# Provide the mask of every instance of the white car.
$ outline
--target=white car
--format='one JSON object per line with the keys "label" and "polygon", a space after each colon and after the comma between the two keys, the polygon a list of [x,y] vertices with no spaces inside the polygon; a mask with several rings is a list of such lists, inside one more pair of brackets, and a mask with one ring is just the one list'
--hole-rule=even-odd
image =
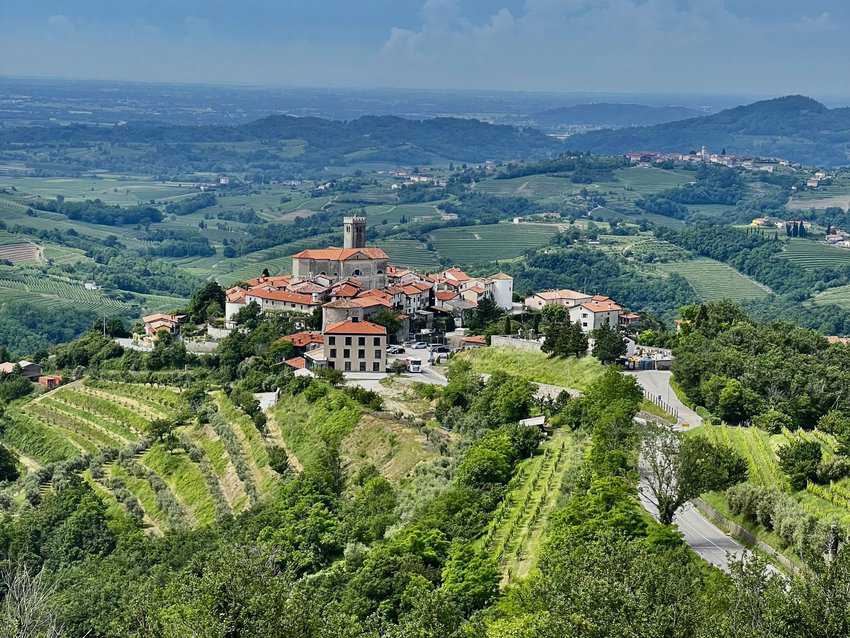
{"label": "white car", "polygon": [[412,347],[414,349],[426,349],[429,345],[425,342],[424,342],[418,341],[420,342],[415,342]]}

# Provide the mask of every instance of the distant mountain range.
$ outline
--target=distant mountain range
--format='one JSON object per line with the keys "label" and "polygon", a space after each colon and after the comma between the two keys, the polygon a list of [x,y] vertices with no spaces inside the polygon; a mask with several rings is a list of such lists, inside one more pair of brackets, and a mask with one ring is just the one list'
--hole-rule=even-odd
{"label": "distant mountain range", "polygon": [[687,152],[705,145],[711,150],[725,149],[729,153],[742,155],[749,154],[780,157],[807,164],[830,166],[849,164],[848,153],[850,149],[850,108],[829,109],[818,101],[804,96],[795,95],[757,102],[721,111],[716,114],[649,126],[594,131],[572,136],[566,142],[567,148],[604,154],[617,154],[629,151]]}
{"label": "distant mountain range", "polygon": [[167,151],[169,145],[220,144],[239,142],[256,142],[273,147],[282,141],[299,141],[304,143],[303,153],[290,159],[296,163],[346,163],[350,160],[363,161],[389,161],[403,163],[425,163],[439,158],[473,162],[541,157],[562,151],[564,145],[535,129],[492,124],[473,119],[445,117],[415,120],[392,116],[365,116],[347,122],[322,118],[275,115],[237,126],[209,126],[165,125],[159,122],[136,123],[120,126],[77,125],[20,127],[0,130],[0,149],[49,145],[79,146],[103,143],[156,145]]}
{"label": "distant mountain range", "polygon": [[590,103],[551,109],[534,114],[530,118],[538,128],[550,130],[578,126],[616,128],[635,126],[646,126],[697,117],[706,113],[692,108],[676,106],[650,106],[639,104],[617,103]]}

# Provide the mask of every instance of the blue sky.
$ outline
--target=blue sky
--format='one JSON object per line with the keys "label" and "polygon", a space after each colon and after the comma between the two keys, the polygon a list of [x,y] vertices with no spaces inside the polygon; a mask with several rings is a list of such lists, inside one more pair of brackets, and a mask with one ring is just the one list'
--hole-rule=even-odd
{"label": "blue sky", "polygon": [[1,0],[0,11],[0,75],[164,81],[228,82],[271,85],[603,91],[850,95],[850,76],[843,70],[850,55],[850,3],[843,0],[563,0],[300,0],[239,0],[151,0],[129,3],[112,0]]}

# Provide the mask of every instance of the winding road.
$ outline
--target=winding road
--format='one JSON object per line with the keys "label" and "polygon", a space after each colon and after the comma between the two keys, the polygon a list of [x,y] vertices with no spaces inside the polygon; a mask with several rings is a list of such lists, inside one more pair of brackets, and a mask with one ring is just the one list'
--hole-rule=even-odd
{"label": "winding road", "polygon": [[[675,516],[674,523],[691,549],[706,561],[728,573],[730,560],[738,560],[750,556],[750,551],[717,527],[701,514],[692,504],[688,502]],[[648,394],[658,397],[678,411],[678,422],[674,429],[682,431],[689,427],[702,425],[703,419],[693,410],[680,401],[670,384],[672,374],[668,371],[647,370],[627,373],[633,376]],[[642,475],[639,487],[640,500],[644,508],[656,518],[658,513],[656,507],[645,495],[647,484],[646,480]]]}

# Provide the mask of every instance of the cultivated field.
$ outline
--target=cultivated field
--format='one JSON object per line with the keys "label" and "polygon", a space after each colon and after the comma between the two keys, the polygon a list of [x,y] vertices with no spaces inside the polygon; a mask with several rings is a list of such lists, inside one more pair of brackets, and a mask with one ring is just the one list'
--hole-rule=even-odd
{"label": "cultivated field", "polygon": [[431,233],[432,243],[440,255],[460,264],[478,264],[498,260],[518,257],[528,250],[546,244],[557,232],[557,227],[553,225],[533,224],[510,224],[509,223],[437,229]]}
{"label": "cultivated field", "polygon": [[390,258],[390,263],[424,271],[430,271],[437,270],[439,266],[439,261],[436,253],[429,251],[424,244],[416,240],[384,240],[376,243],[377,246],[385,250]]}
{"label": "cultivated field", "polygon": [[131,310],[130,304],[108,297],[99,290],[86,290],[81,283],[68,281],[42,274],[24,274],[15,272],[7,268],[0,268],[0,300],[9,299],[23,300],[47,307],[61,307],[84,308],[106,316],[125,314]]}
{"label": "cultivated field", "polygon": [[850,310],[850,285],[836,287],[827,289],[814,296],[812,300],[815,304],[826,305],[832,304]]}
{"label": "cultivated field", "polygon": [[103,177],[74,178],[58,177],[52,178],[18,177],[0,177],[0,189],[7,188],[51,199],[61,195],[70,200],[99,199],[110,204],[133,205],[152,200],[166,201],[197,192],[195,186],[173,182],[159,182],[141,177],[108,175]]}
{"label": "cultivated field", "polygon": [[850,265],[850,249],[831,246],[815,240],[792,238],[786,242],[783,254],[786,258],[804,268],[840,267]]}
{"label": "cultivated field", "polygon": [[[834,455],[835,441],[831,436],[818,431],[784,431],[780,434],[771,435],[754,427],[739,427],[706,425],[692,430],[693,435],[703,435],[713,441],[729,445],[747,460],[749,468],[749,481],[762,486],[779,488],[786,491],[790,490],[787,477],[779,466],[776,451],[783,445],[798,438],[817,441],[823,446],[824,458],[829,459]],[[846,524],[850,523],[850,479],[846,478],[825,486],[808,483],[807,489],[795,493],[795,497],[813,515],[823,519],[835,517]]]}
{"label": "cultivated field", "polygon": [[216,410],[209,423],[185,425],[177,429],[174,444],[170,446],[151,438],[149,430],[152,420],[172,417],[187,408],[178,391],[156,386],[90,380],[67,385],[9,410],[10,423],[1,439],[27,458],[30,467],[83,457],[87,459],[83,475],[109,504],[144,522],[152,533],[206,525],[243,510],[270,494],[277,486],[277,475],[269,468],[266,442],[251,420],[221,393],[212,397]]}
{"label": "cultivated field", "polygon": [[764,298],[770,293],[769,289],[748,278],[726,264],[705,258],[659,264],[652,267],[663,272],[680,274],[689,282],[702,300],[707,301],[730,299],[734,301],[745,301]]}
{"label": "cultivated field", "polygon": [[485,534],[479,542],[498,561],[502,574],[501,585],[505,586],[517,579],[524,578],[535,564],[538,552],[545,539],[545,532],[550,515],[557,507],[563,486],[569,473],[575,470],[581,462],[583,445],[576,435],[562,428],[551,439],[542,445],[536,456],[520,464],[508,487],[508,493],[495,511]]}

